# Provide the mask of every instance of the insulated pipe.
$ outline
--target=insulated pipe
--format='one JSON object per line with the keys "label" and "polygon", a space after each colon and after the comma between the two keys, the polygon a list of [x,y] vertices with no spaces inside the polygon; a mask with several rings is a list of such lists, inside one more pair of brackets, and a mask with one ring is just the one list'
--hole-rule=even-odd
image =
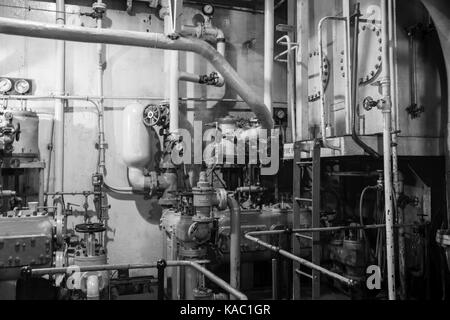
{"label": "insulated pipe", "polygon": [[[64,109],[65,101],[61,99],[62,100],[55,100],[54,120],[55,124],[55,182],[54,189],[60,192],[64,191],[64,115]],[[56,41],[56,51],[55,55],[56,63],[56,80],[55,89],[57,95],[65,95],[65,44],[64,39],[58,39],[61,41]],[[56,0],[56,27],[60,29],[60,25],[65,25],[65,0]]]}
{"label": "insulated pipe", "polygon": [[265,0],[264,15],[264,102],[270,113],[272,113],[273,108],[272,107],[273,98],[272,95],[272,83],[274,63],[274,0]]}
{"label": "insulated pipe", "polygon": [[393,200],[392,175],[392,161],[391,157],[392,137],[391,126],[392,128],[391,115],[392,102],[391,99],[391,88],[390,67],[389,52],[391,43],[389,41],[389,25],[392,21],[389,16],[388,1],[390,5],[391,0],[381,0],[381,10],[382,48],[383,77],[380,80],[383,103],[382,107],[383,119],[383,149],[384,171],[385,212],[386,230],[386,251],[388,288],[389,300],[396,300],[395,271],[394,227]]}
{"label": "insulated pipe", "polygon": [[240,289],[240,275],[241,253],[241,242],[240,207],[239,203],[233,197],[229,196],[227,198],[227,203],[230,213],[230,285],[234,288],[238,290]]}
{"label": "insulated pipe", "polygon": [[227,82],[241,97],[249,106],[261,123],[263,128],[268,129],[273,128],[273,120],[271,114],[260,98],[250,87],[237,73],[222,55],[221,55],[207,43],[201,40],[181,37],[168,37],[163,34],[120,30],[103,29],[99,30],[90,28],[66,26],[63,28],[53,24],[49,24],[5,18],[0,18],[0,33],[13,35],[81,42],[94,43],[100,43],[164,49],[169,50],[176,50],[194,52],[202,56],[206,59],[217,69]]}

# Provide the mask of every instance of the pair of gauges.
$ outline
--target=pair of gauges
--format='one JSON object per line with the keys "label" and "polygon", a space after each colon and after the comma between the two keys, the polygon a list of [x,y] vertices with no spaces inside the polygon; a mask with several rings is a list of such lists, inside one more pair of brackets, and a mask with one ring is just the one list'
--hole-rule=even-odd
{"label": "pair of gauges", "polygon": [[21,94],[25,94],[29,92],[31,88],[31,85],[29,81],[24,79],[13,80],[8,78],[0,78],[0,94],[5,94],[9,92],[10,92],[13,88],[16,93]]}

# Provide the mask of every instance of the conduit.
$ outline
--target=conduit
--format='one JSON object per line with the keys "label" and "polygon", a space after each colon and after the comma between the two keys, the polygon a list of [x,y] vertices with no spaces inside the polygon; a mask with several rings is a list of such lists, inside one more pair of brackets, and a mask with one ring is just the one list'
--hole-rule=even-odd
{"label": "conduit", "polygon": [[62,28],[56,25],[5,18],[0,18],[0,33],[22,36],[80,42],[122,45],[194,52],[202,56],[206,59],[218,70],[225,80],[240,96],[249,106],[261,123],[262,127],[266,129],[273,129],[273,120],[270,112],[261,99],[237,73],[221,54],[220,54],[206,42],[201,40],[181,37],[168,37],[163,34],[120,30],[103,29],[99,30],[90,28],[66,26]]}

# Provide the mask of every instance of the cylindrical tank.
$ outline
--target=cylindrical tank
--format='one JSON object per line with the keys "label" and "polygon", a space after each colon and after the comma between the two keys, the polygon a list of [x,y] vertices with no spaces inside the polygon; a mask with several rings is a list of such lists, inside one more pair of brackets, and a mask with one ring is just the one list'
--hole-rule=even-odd
{"label": "cylindrical tank", "polygon": [[123,111],[123,129],[122,156],[125,163],[128,167],[141,168],[147,165],[151,159],[151,143],[150,128],[146,127],[142,121],[143,117],[144,106],[138,103],[134,103],[127,106]]}
{"label": "cylindrical tank", "polygon": [[20,125],[20,133],[19,140],[14,142],[13,147],[13,156],[20,157],[39,158],[39,146],[38,142],[39,132],[39,118],[37,114],[32,111],[20,110],[9,110],[13,115],[12,123],[16,129]]}

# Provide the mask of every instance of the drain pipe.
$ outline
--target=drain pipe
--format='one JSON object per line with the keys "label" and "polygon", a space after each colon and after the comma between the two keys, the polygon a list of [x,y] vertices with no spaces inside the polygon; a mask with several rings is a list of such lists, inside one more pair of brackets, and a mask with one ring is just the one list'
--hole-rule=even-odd
{"label": "drain pipe", "polygon": [[233,67],[227,62],[225,58],[207,43],[201,40],[189,38],[180,37],[176,35],[169,37],[163,34],[120,30],[102,29],[100,30],[91,28],[67,26],[63,28],[57,25],[6,18],[0,18],[0,33],[14,35],[48,39],[53,39],[89,43],[99,43],[161,49],[194,52],[200,55],[210,62],[224,78],[229,86],[235,90],[243,100],[247,103],[258,119],[264,129],[273,129],[273,120],[271,114],[258,94],[256,94],[246,81],[241,78]]}
{"label": "drain pipe", "polygon": [[[55,126],[55,183],[54,188],[56,192],[64,192],[64,115],[64,111],[65,101],[61,99],[57,99],[55,102],[54,118]],[[61,39],[56,42],[56,81],[55,90],[57,95],[65,95],[65,42]],[[65,0],[56,0],[56,23],[59,27],[65,25]]]}
{"label": "drain pipe", "polygon": [[272,94],[272,80],[273,76],[274,54],[274,0],[265,0],[264,15],[264,102],[270,113],[272,114],[272,103],[273,99]]}
{"label": "drain pipe", "polygon": [[391,126],[392,128],[391,111],[392,107],[391,94],[390,62],[389,55],[390,48],[389,35],[389,16],[388,3],[392,0],[381,0],[382,40],[382,54],[383,76],[380,80],[382,95],[382,103],[381,107],[383,115],[383,149],[385,193],[385,210],[386,232],[386,248],[388,288],[389,300],[396,300],[395,273],[394,228],[393,199],[392,174],[392,166],[391,149],[392,145]]}

